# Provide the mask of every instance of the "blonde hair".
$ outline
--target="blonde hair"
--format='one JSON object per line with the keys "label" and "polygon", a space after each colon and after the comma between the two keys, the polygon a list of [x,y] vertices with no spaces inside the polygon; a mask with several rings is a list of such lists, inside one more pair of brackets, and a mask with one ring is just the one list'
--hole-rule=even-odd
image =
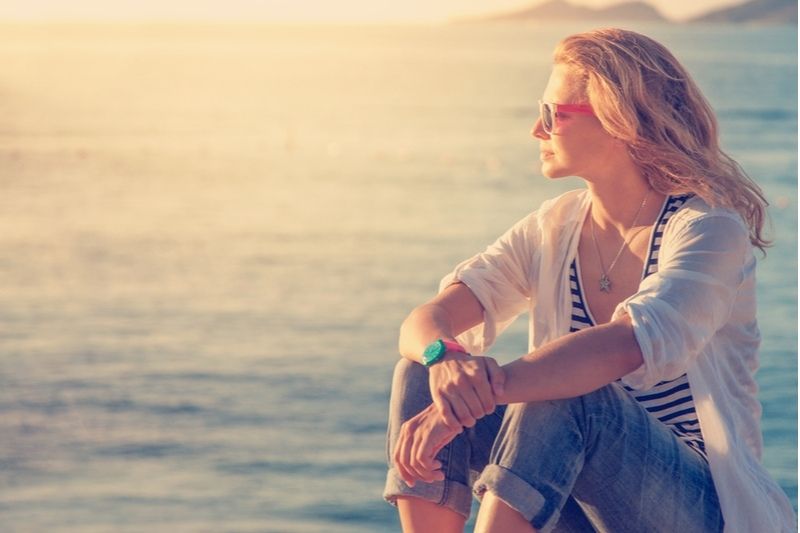
{"label": "blonde hair", "polygon": [[586,95],[604,129],[627,144],[630,155],[654,189],[663,194],[695,193],[711,205],[728,207],[737,211],[749,227],[751,243],[763,251],[771,243],[763,235],[767,202],[760,188],[735,161],[719,148],[717,120],[711,107],[686,70],[664,46],[646,36],[627,30],[608,28],[569,36],[559,43],[554,54],[555,63],[570,66],[582,78]]}

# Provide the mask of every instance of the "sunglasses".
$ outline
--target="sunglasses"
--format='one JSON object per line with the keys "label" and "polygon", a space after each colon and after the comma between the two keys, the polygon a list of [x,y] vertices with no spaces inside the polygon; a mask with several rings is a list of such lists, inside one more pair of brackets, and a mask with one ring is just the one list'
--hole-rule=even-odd
{"label": "sunglasses", "polygon": [[589,104],[561,104],[548,102],[544,102],[540,100],[539,105],[540,118],[542,123],[542,127],[545,133],[551,135],[556,124],[559,112],[588,114],[594,115],[592,108]]}

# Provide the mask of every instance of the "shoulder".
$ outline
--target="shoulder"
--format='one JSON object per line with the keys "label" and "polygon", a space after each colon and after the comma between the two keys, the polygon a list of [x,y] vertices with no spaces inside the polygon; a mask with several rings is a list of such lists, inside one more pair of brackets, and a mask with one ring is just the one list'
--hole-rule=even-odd
{"label": "shoulder", "polygon": [[693,195],[685,201],[668,222],[666,230],[667,234],[675,234],[680,233],[693,226],[710,224],[702,224],[703,222],[716,221],[725,226],[737,226],[747,234],[747,227],[741,216],[734,210],[729,208],[709,205],[706,201],[697,195]]}
{"label": "shoulder", "polygon": [[570,234],[570,229],[581,220],[589,201],[588,191],[583,188],[566,192],[554,198],[546,200],[535,210],[529,213],[510,227],[507,231],[496,240],[492,248],[505,250],[513,249],[529,258],[540,253],[545,246],[557,246],[561,241],[561,236]]}
{"label": "shoulder", "polygon": [[696,195],[689,198],[674,214],[669,220],[664,231],[663,248],[667,254],[672,250],[691,248],[725,250],[738,250],[745,254],[751,247],[749,236],[749,229],[740,215],[734,210],[729,208],[709,205],[705,200]]}

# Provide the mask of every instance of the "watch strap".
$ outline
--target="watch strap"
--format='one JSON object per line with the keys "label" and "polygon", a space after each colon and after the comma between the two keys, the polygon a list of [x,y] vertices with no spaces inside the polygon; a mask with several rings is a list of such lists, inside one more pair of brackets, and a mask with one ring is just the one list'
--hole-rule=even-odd
{"label": "watch strap", "polygon": [[464,353],[468,353],[466,349],[458,343],[453,341],[450,341],[442,339],[442,343],[443,343],[447,351],[454,351]]}
{"label": "watch strap", "polygon": [[443,358],[447,351],[454,351],[463,353],[467,353],[466,349],[456,342],[444,340],[445,339],[438,339],[427,346],[422,355],[422,362],[424,366],[429,367]]}

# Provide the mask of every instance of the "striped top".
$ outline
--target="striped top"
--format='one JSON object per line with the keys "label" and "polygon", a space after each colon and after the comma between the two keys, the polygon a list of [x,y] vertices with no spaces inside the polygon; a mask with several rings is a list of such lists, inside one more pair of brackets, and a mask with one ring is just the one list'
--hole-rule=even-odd
{"label": "striped top", "polygon": [[[704,444],[696,411],[687,376],[684,374],[674,380],[661,382],[648,390],[638,391],[623,385],[626,390],[660,421],[668,426],[685,443],[707,460]],[[691,195],[668,197],[652,234],[649,249],[648,257],[643,270],[643,278],[657,271],[657,260],[662,237],[668,220]],[[570,281],[572,300],[571,332],[594,326],[595,322],[585,302],[581,286],[577,256],[570,265]]]}

